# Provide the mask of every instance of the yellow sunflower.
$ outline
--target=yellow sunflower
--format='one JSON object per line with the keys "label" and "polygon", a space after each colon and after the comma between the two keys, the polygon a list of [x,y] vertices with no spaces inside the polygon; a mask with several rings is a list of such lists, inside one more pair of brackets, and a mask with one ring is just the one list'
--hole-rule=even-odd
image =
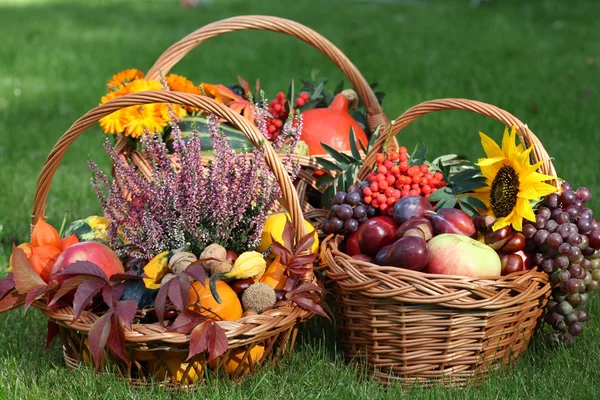
{"label": "yellow sunflower", "polygon": [[495,216],[497,220],[493,227],[494,231],[510,224],[516,231],[521,231],[524,218],[531,221],[535,221],[535,215],[529,201],[536,201],[545,196],[556,191],[556,187],[543,182],[554,179],[554,177],[536,172],[542,161],[532,165],[530,161],[530,156],[533,146],[527,149],[522,145],[515,145],[516,131],[514,125],[509,135],[508,126],[505,130],[501,148],[488,136],[480,132],[482,145],[487,157],[479,159],[477,164],[486,180],[486,187],[476,190],[475,196],[487,205],[488,209],[487,214]]}
{"label": "yellow sunflower", "polygon": [[107,87],[109,91],[116,91],[127,84],[131,82],[144,77],[144,73],[142,71],[135,69],[129,69],[120,72],[112,76],[112,79],[107,83]]}

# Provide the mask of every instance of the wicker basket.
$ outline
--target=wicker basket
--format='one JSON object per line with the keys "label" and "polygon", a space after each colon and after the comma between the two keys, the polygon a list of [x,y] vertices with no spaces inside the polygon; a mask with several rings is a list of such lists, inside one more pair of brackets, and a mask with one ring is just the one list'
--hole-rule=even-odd
{"label": "wicker basket", "polygon": [[[470,380],[485,376],[487,372],[507,364],[524,352],[550,295],[550,286],[547,274],[534,269],[499,277],[470,278],[457,276],[429,274],[391,267],[384,267],[356,260],[339,251],[343,236],[331,236],[322,244],[321,251],[328,277],[332,280],[338,305],[338,317],[341,341],[346,359],[367,368],[382,383],[398,382],[406,385],[416,383],[428,385],[442,382],[449,385],[464,385]],[[447,99],[422,103],[408,110],[393,123],[393,135],[420,116],[442,110],[466,110],[484,115],[511,126],[516,124],[527,145],[537,144],[533,153],[536,160],[544,160],[541,171],[556,177],[550,158],[535,135],[520,121],[505,111],[490,105],[469,100]],[[365,177],[373,166],[375,149],[368,157],[361,175]]]}
{"label": "wicker basket", "polygon": [[[172,68],[187,54],[192,50],[209,39],[231,32],[250,30],[262,30],[283,33],[299,39],[315,47],[333,61],[342,71],[356,90],[367,109],[367,121],[371,132],[379,125],[384,132],[390,127],[390,123],[379,103],[375,94],[365,79],[352,62],[332,43],[315,31],[303,25],[293,21],[281,18],[268,16],[239,16],[218,21],[207,25],[186,36],[168,48],[158,59],[146,75],[146,79],[158,79],[160,74],[167,75]],[[302,206],[305,218],[309,220],[318,228],[320,223],[326,216],[326,210],[314,208],[306,199],[307,190],[322,192],[323,188],[317,187],[314,173],[319,167],[314,157],[296,155],[294,158],[301,164],[301,170],[295,184]],[[151,173],[150,166],[141,153],[131,147],[129,141],[122,135],[118,135],[117,140],[117,149],[123,156],[123,160],[131,159],[134,165],[147,176]],[[397,148],[397,143],[395,139],[389,142],[389,148]]]}
{"label": "wicker basket", "polygon": [[[125,339],[128,356],[132,362],[130,367],[111,354],[107,354],[122,375],[136,384],[146,384],[152,381],[152,372],[161,371],[158,377],[166,386],[189,387],[201,382],[206,365],[204,354],[195,355],[181,370],[173,370],[173,359],[181,361],[186,360],[189,349],[189,335],[168,332],[159,323],[151,324],[133,324],[132,329],[125,332]],[[221,367],[228,362],[228,357],[237,357],[239,363],[237,369],[229,374],[232,378],[239,378],[253,371],[257,363],[275,362],[278,358],[292,351],[296,336],[297,324],[312,317],[313,313],[296,306],[286,306],[269,310],[258,315],[244,317],[236,321],[220,321],[216,323],[227,333],[229,346],[227,352],[217,359]],[[93,109],[75,122],[56,144],[47,159],[38,181],[34,200],[33,223],[44,216],[45,205],[53,176],[63,156],[75,139],[104,116],[124,107],[159,102],[171,102],[199,107],[232,123],[246,135],[255,146],[261,146],[261,133],[246,119],[208,97],[184,93],[163,91],[147,91],[117,98]],[[68,367],[75,368],[91,360],[86,338],[92,325],[100,316],[85,310],[78,320],[71,324],[74,316],[72,307],[48,310],[42,302],[35,303],[48,318],[58,324],[63,347],[64,358]],[[307,234],[297,194],[288,175],[279,158],[271,146],[264,146],[268,165],[278,180],[284,198],[289,205],[289,213],[299,236]],[[311,271],[302,277],[303,282],[316,282]],[[255,346],[262,346],[263,350],[252,352]],[[213,369],[218,367],[211,363]]]}

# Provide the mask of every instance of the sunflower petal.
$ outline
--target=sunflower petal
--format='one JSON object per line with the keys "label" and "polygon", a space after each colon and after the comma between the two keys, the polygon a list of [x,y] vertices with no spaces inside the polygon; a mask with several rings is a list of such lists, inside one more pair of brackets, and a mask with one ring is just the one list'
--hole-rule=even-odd
{"label": "sunflower petal", "polygon": [[511,212],[508,216],[500,218],[497,219],[492,228],[494,232],[506,226],[510,225],[510,217],[511,217],[513,213]]}
{"label": "sunflower petal", "polygon": [[484,132],[479,132],[481,140],[482,146],[488,158],[499,157],[505,157],[505,155],[495,141],[488,136],[483,133]]}
{"label": "sunflower petal", "polygon": [[523,174],[519,178],[520,182],[523,183],[529,183],[540,182],[549,181],[555,179],[553,176],[542,174],[534,171],[528,174],[527,175]]}
{"label": "sunflower petal", "polygon": [[499,163],[497,163],[487,166],[482,166],[480,167],[482,175],[490,182],[487,182],[490,186],[493,181],[498,173],[500,169],[503,164]]}
{"label": "sunflower petal", "polygon": [[478,160],[478,163],[474,164],[481,167],[482,166],[488,166],[504,160],[507,159],[504,157],[493,157],[489,158],[482,158]]}
{"label": "sunflower petal", "polygon": [[466,193],[465,195],[475,198],[483,202],[486,206],[489,211],[489,215],[493,215],[491,214],[490,203],[490,190],[489,186],[484,188],[478,189],[473,192]]}
{"label": "sunflower petal", "polygon": [[533,183],[529,183],[522,185],[521,189],[519,193],[519,197],[528,198],[526,197],[521,195],[521,190],[524,192],[531,193],[535,192],[536,196],[535,198],[529,198],[531,200],[537,200],[540,198],[557,191],[557,189],[555,186],[541,182],[535,182]]}
{"label": "sunflower petal", "polygon": [[516,211],[516,212],[520,219],[524,218],[530,221],[535,221],[536,217],[530,204],[528,200],[521,198],[517,198]]}
{"label": "sunflower petal", "polygon": [[527,171],[527,170],[530,165],[530,161],[529,156],[532,150],[533,150],[533,146],[524,151],[524,152],[520,153],[516,158],[513,165],[515,170],[518,174],[522,174],[524,172],[522,171]]}
{"label": "sunflower petal", "polygon": [[514,160],[518,157],[518,153],[515,142],[516,132],[514,129],[509,133],[508,131],[508,127],[506,127],[505,130],[502,141],[502,150],[506,156],[506,158],[510,160]]}

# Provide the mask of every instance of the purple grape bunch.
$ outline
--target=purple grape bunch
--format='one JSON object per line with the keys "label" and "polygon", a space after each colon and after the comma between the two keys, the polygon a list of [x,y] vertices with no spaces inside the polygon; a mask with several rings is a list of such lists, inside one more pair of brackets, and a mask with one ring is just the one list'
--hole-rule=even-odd
{"label": "purple grape bunch", "polygon": [[358,229],[359,224],[376,215],[376,209],[369,205],[364,204],[362,196],[362,189],[370,184],[367,180],[357,185],[353,185],[348,188],[347,192],[341,191],[335,193],[332,205],[327,218],[323,223],[322,230],[324,234],[350,234],[354,232]]}
{"label": "purple grape bunch", "polygon": [[565,181],[562,185],[562,192],[548,195],[536,211],[536,221],[524,222],[523,233],[527,239],[527,249],[535,253],[535,261],[550,277],[553,287],[551,297],[548,303],[544,319],[555,331],[548,334],[548,341],[570,343],[582,333],[583,325],[588,319],[588,314],[584,309],[589,299],[589,293],[598,288],[600,280],[600,223],[594,219],[592,210],[584,206],[590,201],[592,195],[589,189],[584,187],[575,190]]}

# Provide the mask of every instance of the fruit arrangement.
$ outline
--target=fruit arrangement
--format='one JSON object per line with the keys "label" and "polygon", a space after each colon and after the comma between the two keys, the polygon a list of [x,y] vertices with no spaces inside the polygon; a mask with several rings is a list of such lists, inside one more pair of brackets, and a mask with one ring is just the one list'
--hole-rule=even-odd
{"label": "fruit arrangement", "polygon": [[533,148],[516,143],[516,129],[505,131],[501,147],[485,134],[479,133],[487,157],[479,159],[475,165],[461,164],[461,168],[453,170],[439,160],[449,160],[454,157],[442,157],[432,164],[408,155],[406,147],[400,147],[399,152],[377,153],[374,166],[363,181],[350,185],[346,191],[336,191],[327,219],[322,226],[323,233],[344,235],[343,248],[345,253],[355,259],[375,265],[413,270],[436,275],[448,275],[475,279],[520,274],[534,268],[547,273],[553,286],[551,298],[545,310],[545,321],[556,331],[548,334],[549,340],[570,343],[582,332],[582,325],[589,317],[584,308],[589,300],[589,293],[598,288],[600,276],[600,225],[586,204],[591,198],[590,190],[583,187],[575,190],[565,181],[558,187],[549,183],[555,178],[536,172],[541,163],[532,163],[530,157]]}
{"label": "fruit arrangement", "polygon": [[[154,164],[153,176],[149,181],[136,169],[121,161],[114,147],[107,141],[105,147],[115,166],[115,179],[111,180],[91,160],[92,186],[101,204],[105,216],[92,216],[63,225],[60,232],[42,218],[35,223],[30,242],[13,247],[9,275],[0,282],[0,313],[24,304],[27,309],[34,304],[51,314],[71,309],[73,322],[85,315],[97,315],[82,342],[82,361],[101,369],[109,355],[130,367],[135,365],[138,376],[149,376],[175,384],[189,384],[199,382],[207,369],[220,370],[234,376],[249,370],[274,351],[262,340],[229,350],[227,335],[219,321],[243,321],[245,317],[261,314],[266,321],[272,310],[297,308],[327,316],[321,304],[320,288],[309,280],[318,247],[316,231],[308,221],[303,221],[307,235],[300,235],[291,221],[291,214],[273,212],[282,193],[280,183],[260,148],[240,157],[229,144],[215,116],[209,116],[206,121],[216,155],[206,167],[196,161],[202,157],[202,134],[191,134],[185,142],[178,124],[171,123],[172,147],[159,136],[145,130],[139,142]],[[152,331],[191,335],[188,353],[166,351],[164,344],[154,351],[125,347],[124,337],[135,325],[153,325]],[[51,319],[48,328],[48,344],[63,328]],[[265,114],[258,114],[259,124],[265,124]],[[171,163],[174,155],[178,164]]]}

